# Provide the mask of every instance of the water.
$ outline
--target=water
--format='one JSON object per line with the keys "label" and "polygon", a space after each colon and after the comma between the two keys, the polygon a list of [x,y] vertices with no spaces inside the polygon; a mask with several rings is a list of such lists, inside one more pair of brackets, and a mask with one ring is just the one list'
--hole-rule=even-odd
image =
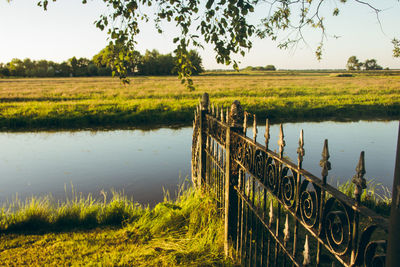
{"label": "water", "polygon": [[[90,193],[98,198],[101,190],[109,191],[113,189],[124,193],[140,203],[153,204],[163,199],[163,189],[168,190],[173,194],[177,189],[177,184],[190,177],[192,127],[177,129],[163,128],[149,131],[133,130],[54,132],[0,133],[0,201],[12,200],[16,195],[21,199],[31,196],[51,194],[58,199],[64,199],[66,192],[71,193],[71,183],[75,192]],[[285,155],[296,161],[299,131],[304,128],[304,136],[306,153],[303,167],[319,177],[320,171],[319,163],[324,139],[328,138],[332,167],[328,179],[333,186],[339,181],[345,181],[354,175],[360,152],[364,149],[366,158],[366,176],[368,180],[374,179],[388,187],[392,186],[398,126],[398,121],[382,122],[370,122],[363,121],[347,123],[330,122],[310,123],[288,123],[284,125],[286,145]],[[279,125],[272,125],[271,130],[270,149],[277,149],[277,142],[279,134]],[[259,127],[258,141],[263,144],[264,127]],[[247,135],[252,136],[251,127]]]}

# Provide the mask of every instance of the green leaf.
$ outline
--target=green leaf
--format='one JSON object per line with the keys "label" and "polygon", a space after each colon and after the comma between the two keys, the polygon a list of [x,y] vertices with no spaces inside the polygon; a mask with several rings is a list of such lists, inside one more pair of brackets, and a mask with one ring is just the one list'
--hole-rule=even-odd
{"label": "green leaf", "polygon": [[333,16],[338,16],[339,14],[339,9],[337,8],[335,8],[333,12]]}

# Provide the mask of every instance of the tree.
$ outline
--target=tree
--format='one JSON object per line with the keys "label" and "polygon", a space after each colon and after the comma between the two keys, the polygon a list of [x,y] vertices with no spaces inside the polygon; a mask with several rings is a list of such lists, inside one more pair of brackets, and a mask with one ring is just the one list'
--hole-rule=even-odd
{"label": "tree", "polygon": [[205,71],[204,70],[202,63],[202,59],[197,51],[193,50],[190,50],[188,54],[189,59],[192,65],[192,74],[196,75]]}
{"label": "tree", "polygon": [[276,69],[274,65],[267,65],[265,68],[265,70],[271,71],[275,71]]}
{"label": "tree", "polygon": [[368,59],[364,62],[363,66],[365,70],[382,70],[383,68],[377,64],[377,63],[376,59]]}
{"label": "tree", "polygon": [[103,73],[108,72],[119,73],[122,78],[124,78],[128,75],[134,73],[138,68],[141,63],[142,58],[139,52],[134,50],[129,50],[121,44],[116,45],[112,43],[110,44],[93,57],[93,62],[102,70],[99,72]]}
{"label": "tree", "polygon": [[68,65],[70,66],[72,73],[70,73],[74,76],[76,75],[78,67],[78,62],[76,58],[77,57],[73,57],[69,59],[68,60]]}
{"label": "tree", "polygon": [[23,61],[22,61],[19,59],[14,58],[14,59],[11,60],[11,62],[7,63],[6,67],[9,69],[10,75],[10,76],[14,76],[21,77],[25,76],[25,71]]}
{"label": "tree", "polygon": [[0,77],[6,77],[10,76],[9,70],[4,64],[0,63]]}
{"label": "tree", "polygon": [[356,70],[360,70],[362,66],[362,65],[361,61],[360,63],[356,56],[350,56],[348,60],[346,66],[347,70],[352,71]]}

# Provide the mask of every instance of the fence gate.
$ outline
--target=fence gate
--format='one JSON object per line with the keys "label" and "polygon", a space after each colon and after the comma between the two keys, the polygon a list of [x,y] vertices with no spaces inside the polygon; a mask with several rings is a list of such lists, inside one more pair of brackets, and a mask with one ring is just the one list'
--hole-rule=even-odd
{"label": "fence gate", "polygon": [[[355,185],[354,198],[350,198],[326,182],[330,168],[328,142],[324,142],[321,162],[321,179],[301,168],[305,152],[302,131],[299,140],[297,164],[284,158],[285,139],[282,125],[280,126],[279,153],[269,150],[269,124],[266,120],[266,131],[263,144],[257,143],[257,131],[256,118],[243,110],[239,102],[235,101],[228,110],[209,104],[208,94],[204,94],[195,114],[193,129],[192,158],[192,180],[196,187],[209,191],[214,195],[225,221],[225,253],[239,260],[243,266],[384,266],[388,231],[388,220],[361,204],[360,197],[366,187],[364,159],[364,152],[362,152],[352,181]],[[253,121],[253,134],[252,139],[246,136],[248,118]]]}

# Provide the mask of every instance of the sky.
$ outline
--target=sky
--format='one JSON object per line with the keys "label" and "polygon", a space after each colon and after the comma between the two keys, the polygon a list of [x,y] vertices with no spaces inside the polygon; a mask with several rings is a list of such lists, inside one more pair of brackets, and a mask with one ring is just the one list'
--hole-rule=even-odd
{"label": "sky", "polygon": [[[373,11],[364,5],[357,4],[354,0],[350,0],[344,5],[337,0],[327,0],[323,11],[327,14],[326,25],[328,30],[324,48],[322,60],[318,61],[314,53],[321,36],[317,32],[309,30],[305,32],[307,43],[299,43],[296,48],[285,50],[277,49],[277,42],[266,39],[253,38],[253,48],[243,57],[239,56],[235,57],[240,62],[239,67],[274,65],[279,69],[343,69],[349,57],[354,55],[362,61],[372,58],[376,58],[379,65],[393,69],[400,69],[400,59],[392,57],[392,48],[391,40],[395,37],[400,38],[400,2],[396,0],[369,1],[382,10],[379,23]],[[47,12],[37,6],[35,0],[14,0],[9,3],[5,0],[0,0],[0,62],[4,63],[8,62],[13,58],[38,60],[43,59],[61,62],[73,56],[91,58],[108,44],[107,34],[96,28],[93,22],[108,11],[101,0],[89,0],[87,5],[82,5],[81,0],[59,0],[55,3],[50,3]],[[178,34],[174,25],[164,25],[165,29],[163,34],[158,34],[151,23],[145,23],[140,26],[141,32],[138,38],[137,50],[144,54],[146,49],[150,50],[155,49],[162,53],[171,53],[174,49],[173,38]],[[199,50],[205,69],[223,69],[231,67],[215,63],[215,55],[211,46],[205,45],[204,50]],[[256,21],[267,13],[269,6],[261,5],[250,19]],[[329,15],[336,6],[342,9],[339,16],[333,17]],[[334,39],[334,35],[341,37]]]}

